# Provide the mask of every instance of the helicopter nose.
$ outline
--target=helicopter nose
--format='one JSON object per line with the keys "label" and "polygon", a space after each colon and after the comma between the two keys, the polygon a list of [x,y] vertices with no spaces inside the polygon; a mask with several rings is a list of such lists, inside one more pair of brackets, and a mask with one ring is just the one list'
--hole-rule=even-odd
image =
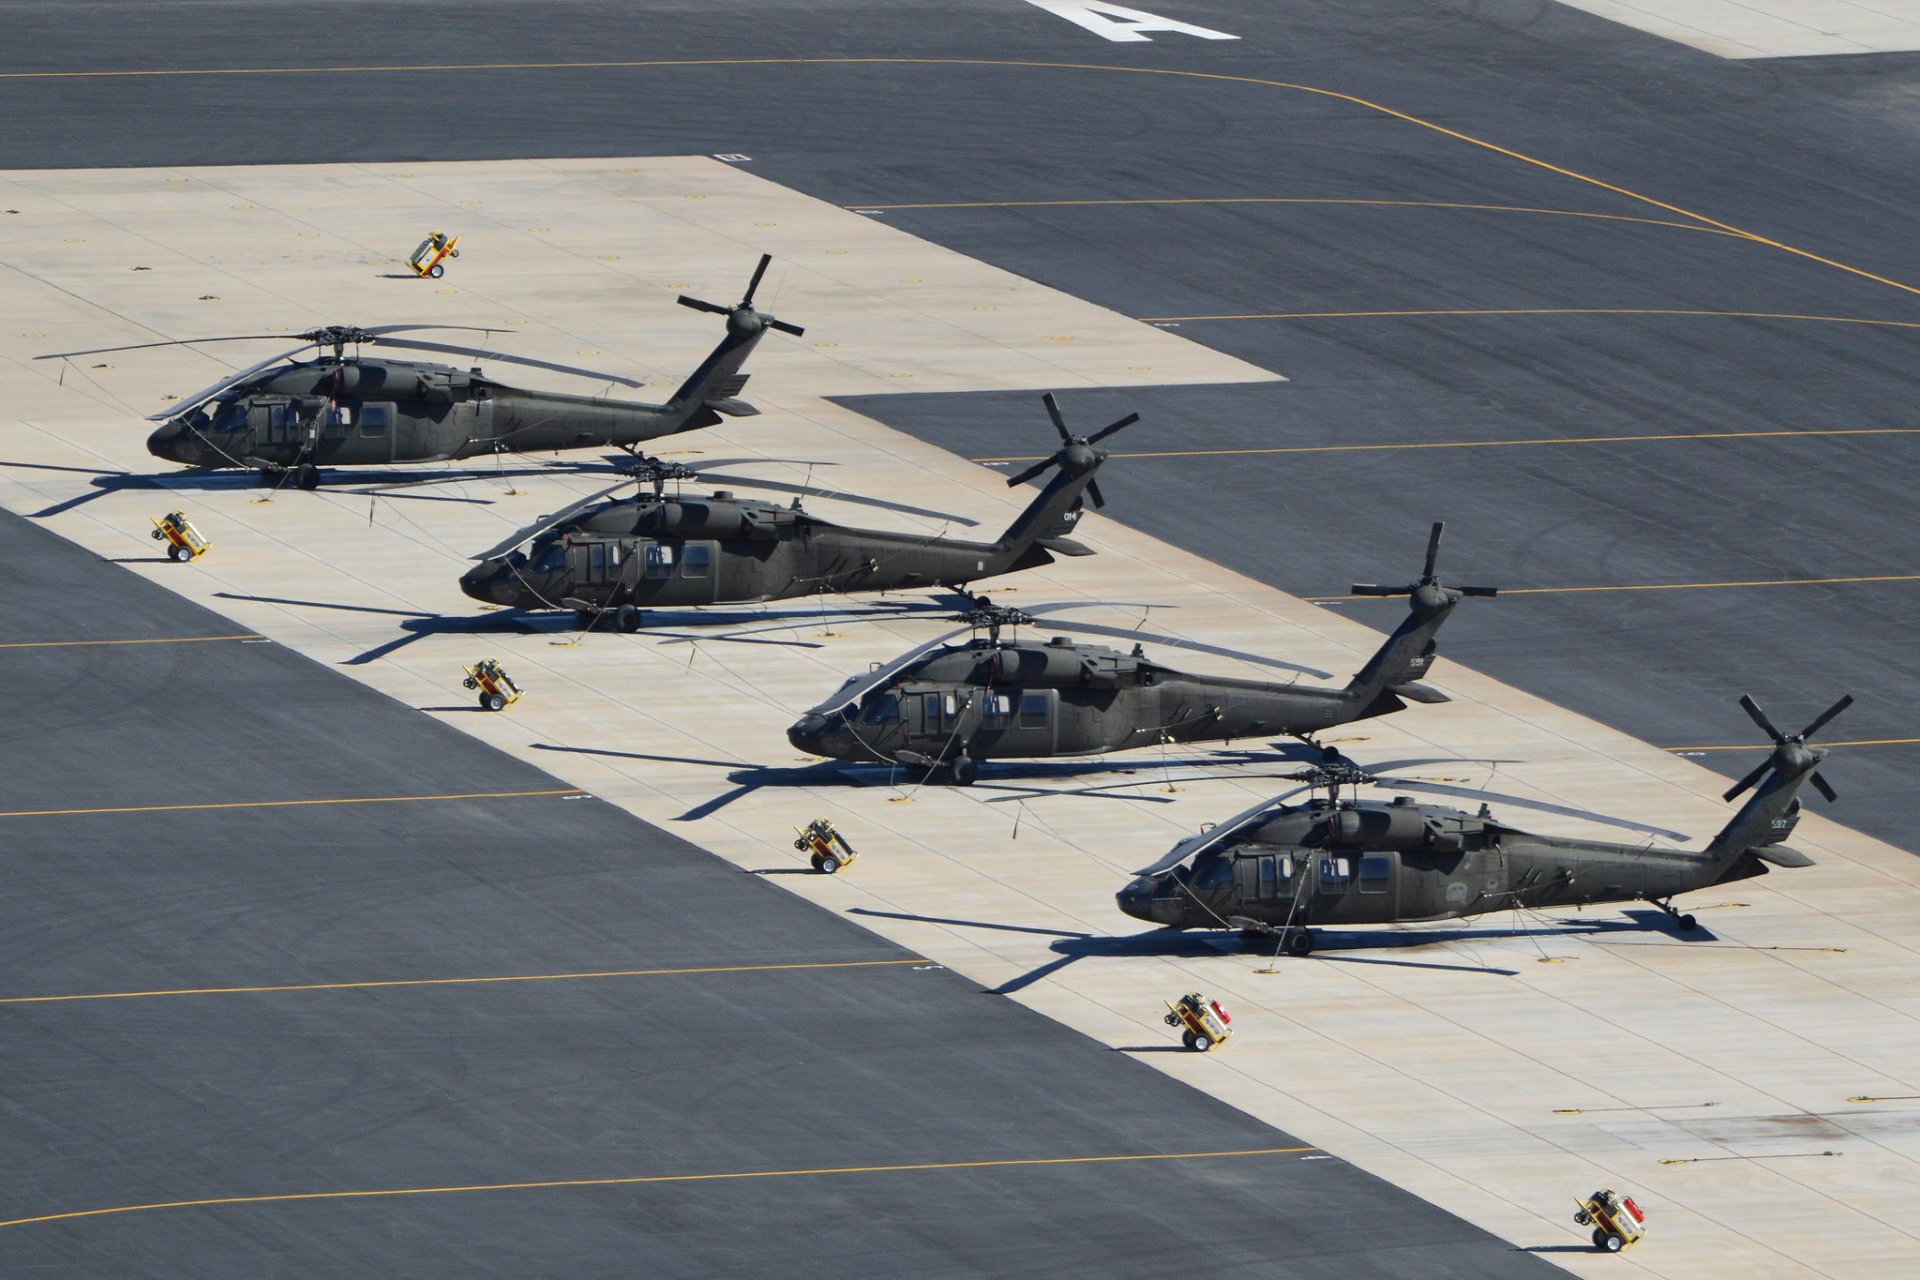
{"label": "helicopter nose", "polygon": [[809,754],[825,755],[822,745],[823,734],[828,724],[827,717],[816,712],[809,712],[791,726],[787,733],[790,743],[797,749]]}
{"label": "helicopter nose", "polygon": [[1122,913],[1135,918],[1156,923],[1171,923],[1171,908],[1175,905],[1172,900],[1155,898],[1156,881],[1149,877],[1140,877],[1116,893],[1116,902]]}
{"label": "helicopter nose", "polygon": [[195,459],[188,455],[193,452],[189,446],[191,439],[185,423],[177,418],[165,423],[153,431],[148,438],[147,445],[150,454],[165,460],[190,464]]}
{"label": "helicopter nose", "polygon": [[482,602],[492,604],[512,604],[512,586],[504,570],[504,561],[487,559],[461,576],[459,585],[464,594]]}

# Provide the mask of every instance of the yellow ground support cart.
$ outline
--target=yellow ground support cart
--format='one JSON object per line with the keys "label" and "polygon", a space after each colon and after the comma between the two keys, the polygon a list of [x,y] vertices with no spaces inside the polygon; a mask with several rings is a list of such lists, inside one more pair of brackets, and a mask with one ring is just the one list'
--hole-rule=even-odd
{"label": "yellow ground support cart", "polygon": [[522,691],[507,674],[495,658],[485,658],[466,670],[464,686],[470,690],[478,690],[479,705],[484,709],[499,712],[518,701],[522,695]]}
{"label": "yellow ground support cart", "polygon": [[811,864],[815,871],[827,874],[835,874],[843,867],[851,864],[857,857],[856,851],[835,829],[829,818],[818,818],[799,831],[794,846],[796,850],[804,852],[811,850]]}
{"label": "yellow ground support cart", "polygon": [[459,257],[458,245],[461,237],[456,236],[449,238],[443,231],[435,230],[415,249],[408,259],[408,264],[417,276],[424,278],[441,278],[445,271],[444,260]]}
{"label": "yellow ground support cart", "polygon": [[156,540],[168,543],[167,555],[174,560],[183,563],[196,559],[210,548],[211,542],[197,530],[182,512],[175,511],[153,521],[155,527],[150,536]]}
{"label": "yellow ground support cart", "polygon": [[1602,1188],[1585,1199],[1576,1201],[1579,1207],[1574,1220],[1579,1225],[1593,1227],[1591,1237],[1596,1248],[1614,1254],[1637,1243],[1646,1233],[1645,1214],[1630,1197],[1619,1196],[1611,1189]]}
{"label": "yellow ground support cart", "polygon": [[1212,1000],[1199,993],[1188,993],[1175,1002],[1167,1002],[1168,1012],[1163,1019],[1168,1025],[1182,1027],[1182,1042],[1188,1049],[1206,1053],[1217,1045],[1224,1043],[1232,1035],[1231,1018],[1217,1000]]}

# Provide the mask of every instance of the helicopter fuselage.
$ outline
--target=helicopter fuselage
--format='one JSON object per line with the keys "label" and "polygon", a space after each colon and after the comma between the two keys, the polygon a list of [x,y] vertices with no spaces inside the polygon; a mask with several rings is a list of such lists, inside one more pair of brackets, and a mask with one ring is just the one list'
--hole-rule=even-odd
{"label": "helicopter fuselage", "polygon": [[1155,745],[1312,733],[1374,713],[1345,691],[1183,673],[1111,648],[1056,638],[1048,642],[978,639],[929,654],[882,685],[836,708],[829,699],[788,729],[791,743],[809,753],[851,761],[939,763],[964,755],[974,760],[1091,755]]}
{"label": "helicopter fuselage", "polygon": [[484,561],[461,578],[462,590],[474,599],[515,608],[593,611],[749,603],[829,593],[868,592],[960,585],[1051,561],[1044,549],[845,527],[811,516],[801,509],[741,498],[721,490],[710,495],[636,498],[610,502],[533,540],[525,550]]}
{"label": "helicopter fuselage", "polygon": [[298,465],[373,465],[455,460],[503,452],[529,452],[630,445],[719,420],[711,411],[683,425],[668,407],[514,388],[479,373],[437,364],[371,359],[298,363],[275,369],[161,425],[147,441],[153,455],[192,467],[277,469]]}
{"label": "helicopter fuselage", "polygon": [[[1399,798],[1389,802],[1343,800],[1288,807],[1186,865],[1136,879],[1116,896],[1120,909],[1130,916],[1179,929],[1238,928],[1304,929],[1310,926],[1440,921],[1518,907],[1533,909],[1665,899],[1688,891],[1763,874],[1769,869],[1752,850],[1732,855],[1534,835],[1474,814]],[[1785,837],[1797,815],[1797,803],[1783,820],[1778,835]]]}

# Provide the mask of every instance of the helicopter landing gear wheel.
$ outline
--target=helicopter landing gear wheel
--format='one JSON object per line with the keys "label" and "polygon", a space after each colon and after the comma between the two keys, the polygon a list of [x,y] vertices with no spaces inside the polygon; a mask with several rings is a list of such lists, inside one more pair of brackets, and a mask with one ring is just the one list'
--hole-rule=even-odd
{"label": "helicopter landing gear wheel", "polygon": [[431,278],[438,279],[443,277],[445,273],[444,265],[436,264],[429,269],[429,274]]}
{"label": "helicopter landing gear wheel", "polygon": [[295,469],[294,482],[300,490],[312,492],[319,486],[321,477],[318,468],[310,464],[304,464]]}
{"label": "helicopter landing gear wheel", "polygon": [[644,618],[641,611],[633,605],[620,605],[615,615],[616,626],[621,632],[632,633],[640,631],[644,624]]}
{"label": "helicopter landing gear wheel", "polygon": [[1308,956],[1314,948],[1316,939],[1311,929],[1302,928],[1289,931],[1284,942],[1284,948],[1289,955],[1300,957]]}
{"label": "helicopter landing gear wheel", "polygon": [[962,755],[955,758],[949,765],[951,783],[956,786],[968,786],[978,777],[978,766],[968,755]]}
{"label": "helicopter landing gear wheel", "polygon": [[172,560],[181,563],[185,563],[192,559],[192,551],[187,547],[175,545],[169,548],[167,553]]}

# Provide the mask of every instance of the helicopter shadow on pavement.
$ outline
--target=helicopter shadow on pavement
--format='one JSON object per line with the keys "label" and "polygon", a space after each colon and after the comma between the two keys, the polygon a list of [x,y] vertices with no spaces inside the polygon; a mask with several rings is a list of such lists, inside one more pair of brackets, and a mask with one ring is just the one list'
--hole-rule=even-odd
{"label": "helicopter shadow on pavement", "polygon": [[504,613],[473,616],[428,614],[420,611],[218,591],[214,597],[276,605],[398,617],[402,635],[346,660],[345,665],[365,665],[425,636],[447,634],[495,635],[502,634],[542,634],[542,629],[531,626],[515,615]]}

